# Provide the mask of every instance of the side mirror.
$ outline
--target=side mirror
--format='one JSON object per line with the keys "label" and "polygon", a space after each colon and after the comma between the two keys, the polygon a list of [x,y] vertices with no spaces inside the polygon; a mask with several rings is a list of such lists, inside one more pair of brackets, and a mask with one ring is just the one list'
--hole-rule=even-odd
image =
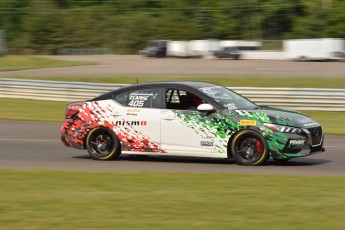
{"label": "side mirror", "polygon": [[198,111],[203,112],[210,112],[214,111],[214,109],[212,105],[205,103],[201,104],[197,107],[197,109]]}

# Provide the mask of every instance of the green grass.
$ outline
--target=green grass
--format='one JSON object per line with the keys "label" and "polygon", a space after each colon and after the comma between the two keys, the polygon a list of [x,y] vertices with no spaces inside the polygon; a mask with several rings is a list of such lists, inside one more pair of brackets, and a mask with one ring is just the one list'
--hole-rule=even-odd
{"label": "green grass", "polygon": [[33,56],[18,55],[14,55],[12,56],[8,56],[0,57],[0,71],[11,71],[16,70],[33,69],[40,68],[61,67],[73,66],[88,65],[92,65],[97,63],[91,62],[72,61],[56,60],[46,58]]}
{"label": "green grass", "polygon": [[315,111],[303,111],[303,113],[311,117],[320,123],[327,134],[345,135],[345,125],[344,121],[345,117],[345,112],[335,112]]}
{"label": "green grass", "polygon": [[[0,114],[0,119],[7,120],[39,121],[52,122],[60,122],[64,120],[64,113],[66,109],[66,102],[45,101],[22,99],[14,99],[0,98],[0,108],[2,108]],[[306,114],[310,116],[317,121],[322,124],[326,134],[332,134],[345,135],[345,124],[344,122],[345,112],[337,112],[315,111],[302,111]]]}
{"label": "green grass", "polygon": [[262,77],[238,76],[216,77],[210,77],[196,76],[192,77],[188,76],[102,76],[97,77],[87,76],[63,76],[41,77],[20,76],[2,77],[0,78],[15,78],[26,79],[49,80],[65,81],[86,82],[112,83],[117,84],[126,83],[135,85],[138,79],[139,83],[158,81],[179,81],[183,80],[200,81],[212,82],[220,85],[232,87],[240,86],[247,87],[282,87],[305,88],[345,88],[345,78],[337,77]]}
{"label": "green grass", "polygon": [[1,187],[0,194],[0,229],[136,229],[172,229],[196,229],[201,230],[220,229],[281,229],[344,229],[345,201],[345,177],[266,175],[206,174],[168,173],[98,173],[16,170],[0,170]]}
{"label": "green grass", "polygon": [[0,119],[9,120],[37,121],[51,122],[62,121],[64,120],[64,115],[66,108],[67,103],[65,102],[48,101],[21,99],[16,99],[0,98],[0,109],[1,107],[0,115]]}

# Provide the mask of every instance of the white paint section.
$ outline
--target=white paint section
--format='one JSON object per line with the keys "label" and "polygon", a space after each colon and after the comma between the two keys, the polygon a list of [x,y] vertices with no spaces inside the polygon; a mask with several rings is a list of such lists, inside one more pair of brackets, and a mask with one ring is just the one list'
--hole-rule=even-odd
{"label": "white paint section", "polygon": [[155,144],[159,146],[160,142],[160,110],[158,109],[145,108],[129,107],[125,107],[119,104],[113,100],[103,100],[105,101],[92,102],[88,103],[90,107],[93,107],[96,112],[100,115],[100,124],[104,124],[107,122],[114,125],[113,131],[121,140],[120,136],[125,137],[124,141],[130,141],[135,140],[139,144],[148,139],[150,143]]}
{"label": "white paint section", "polygon": [[[209,134],[209,137],[198,130],[198,127],[191,127],[195,124],[185,125],[172,111],[168,110],[162,110],[161,135],[161,144],[163,149],[167,149],[169,155],[182,156],[212,157],[218,157],[225,158],[227,157],[226,153],[222,152],[218,152],[215,147],[218,141],[215,136]],[[170,118],[174,117],[174,119]]]}

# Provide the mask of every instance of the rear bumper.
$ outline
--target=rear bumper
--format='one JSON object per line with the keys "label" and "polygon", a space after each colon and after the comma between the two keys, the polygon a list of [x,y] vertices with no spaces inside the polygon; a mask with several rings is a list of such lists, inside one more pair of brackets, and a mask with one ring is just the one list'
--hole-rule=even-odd
{"label": "rear bumper", "polygon": [[87,131],[80,120],[68,119],[66,119],[63,124],[61,128],[61,140],[64,145],[68,147],[79,149],[84,149],[84,139],[87,133]]}

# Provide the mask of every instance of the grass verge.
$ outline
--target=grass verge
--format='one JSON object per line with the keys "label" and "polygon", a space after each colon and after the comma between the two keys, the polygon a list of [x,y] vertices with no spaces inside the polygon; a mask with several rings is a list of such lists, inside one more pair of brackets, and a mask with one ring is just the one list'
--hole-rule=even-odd
{"label": "grass verge", "polygon": [[93,62],[89,62],[73,61],[55,60],[41,57],[32,56],[18,55],[15,55],[11,56],[5,56],[0,58],[0,71],[11,71],[15,70],[34,69],[40,68],[61,67],[73,66],[88,65],[93,65],[97,63]]}
{"label": "grass verge", "polygon": [[267,175],[205,174],[163,173],[94,173],[72,172],[16,170],[0,170],[1,189],[0,194],[0,214],[1,229],[143,229],[196,229],[200,230],[218,229],[281,229],[344,229],[345,201],[345,177]]}
{"label": "grass verge", "polygon": [[304,88],[345,88],[345,78],[335,77],[317,77],[313,78],[309,77],[263,77],[237,76],[217,77],[195,76],[105,76],[101,77],[81,76],[53,76],[49,77],[15,76],[1,76],[1,78],[12,78],[25,79],[46,80],[67,81],[82,82],[94,82],[103,83],[126,84],[136,84],[138,79],[139,84],[140,83],[158,81],[204,81],[230,87],[281,87]]}
{"label": "grass verge", "polygon": [[40,100],[18,99],[0,98],[0,106],[1,110],[0,115],[0,119],[7,120],[37,121],[50,122],[55,122],[59,121],[60,122],[64,120],[64,115],[66,108],[67,102],[46,101]]}
{"label": "grass verge", "polygon": [[326,134],[345,135],[345,125],[344,121],[345,117],[345,112],[336,112],[316,111],[303,111],[303,113],[311,117],[317,121],[321,124]]}
{"label": "grass verge", "polygon": [[[9,120],[37,121],[52,122],[59,122],[63,121],[64,117],[64,113],[66,108],[66,102],[45,101],[22,99],[14,99],[0,98],[0,109],[1,107],[0,119]],[[345,135],[344,112],[337,112],[315,111],[302,111],[307,115],[308,115],[317,121],[322,124],[326,134],[330,134]]]}

